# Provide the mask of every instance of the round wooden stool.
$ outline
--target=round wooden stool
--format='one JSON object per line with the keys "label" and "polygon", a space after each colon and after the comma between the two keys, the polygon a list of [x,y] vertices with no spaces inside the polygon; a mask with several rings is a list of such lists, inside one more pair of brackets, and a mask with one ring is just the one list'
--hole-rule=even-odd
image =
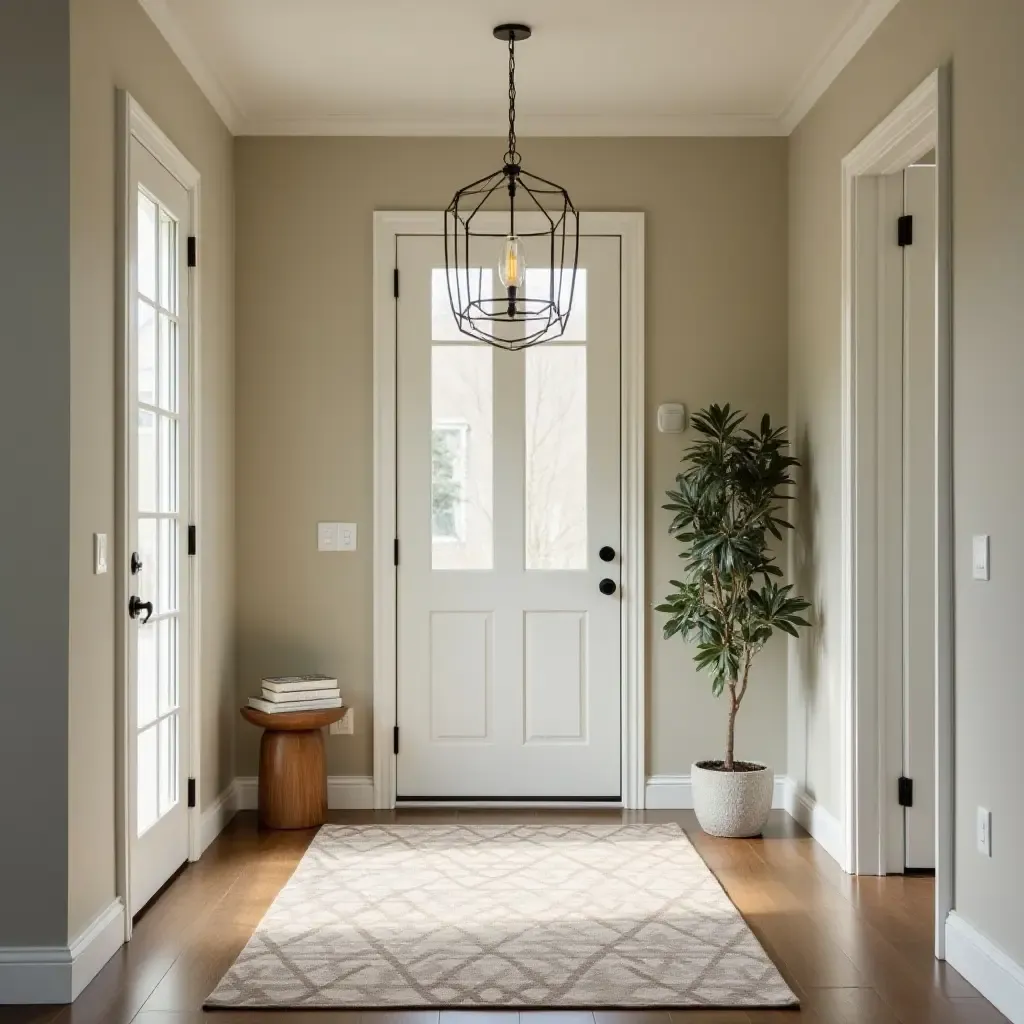
{"label": "round wooden stool", "polygon": [[315,827],[325,823],[327,808],[327,786],[323,736],[322,729],[343,717],[346,711],[344,707],[310,711],[283,712],[270,714],[244,705],[239,711],[247,721],[264,729],[260,745],[258,788],[259,821],[262,826],[274,829],[297,829]]}

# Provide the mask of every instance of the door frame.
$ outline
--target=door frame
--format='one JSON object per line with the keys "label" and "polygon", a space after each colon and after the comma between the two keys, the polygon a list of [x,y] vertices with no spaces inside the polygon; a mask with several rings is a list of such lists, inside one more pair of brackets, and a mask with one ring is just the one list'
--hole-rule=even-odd
{"label": "door frame", "polygon": [[[620,483],[622,517],[621,726],[621,799],[626,808],[643,808],[645,780],[645,469],[644,465],[645,421],[645,280],[644,213],[580,213],[579,234],[620,238],[621,388]],[[394,556],[397,521],[397,301],[394,293],[398,238],[403,235],[444,234],[444,213],[439,211],[402,212],[380,211],[374,213],[373,428],[374,441],[373,662],[373,738],[374,808],[389,809],[395,807],[397,777],[394,735],[397,713],[397,573]],[[478,213],[482,230],[503,234],[507,222],[501,213]]]}
{"label": "door frame", "polygon": [[[129,389],[135,385],[128,376],[132,297],[130,293],[130,204],[135,198],[130,189],[130,151],[133,138],[141,144],[183,185],[189,197],[189,222],[186,235],[199,238],[201,181],[200,173],[128,92],[117,90],[116,228],[115,421],[115,538],[114,552],[116,628],[115,661],[116,754],[115,766],[116,887],[125,907],[130,909],[131,855],[129,774],[131,753],[128,677],[130,632],[126,613],[128,595],[126,576],[130,557],[128,511],[128,429]],[[188,625],[191,649],[185,685],[189,702],[189,778],[195,780],[197,801],[187,812],[189,861],[198,860],[202,853],[199,802],[201,714],[198,686],[201,647],[200,584],[201,563],[198,555],[186,555],[189,593]],[[196,455],[200,450],[199,375],[200,327],[200,278],[198,265],[190,271],[187,315],[189,343],[189,507],[186,511],[190,525],[199,522],[201,484]],[[125,913],[125,941],[132,937],[132,914]]]}
{"label": "door frame", "polygon": [[843,868],[856,874],[885,874],[891,853],[887,812],[896,795],[885,786],[896,752],[885,710],[902,697],[902,654],[903,637],[888,626],[891,607],[877,597],[888,555],[901,541],[882,530],[884,504],[892,499],[881,439],[894,419],[895,390],[885,388],[882,367],[886,339],[903,326],[885,303],[886,282],[893,280],[880,245],[881,230],[892,230],[892,205],[878,176],[896,174],[934,147],[937,158],[937,258],[935,380],[935,602],[936,827],[935,953],[944,959],[946,917],[953,907],[953,759],[954,755],[952,417],[952,238],[950,100],[950,68],[939,67],[842,160],[842,467],[841,752]]}

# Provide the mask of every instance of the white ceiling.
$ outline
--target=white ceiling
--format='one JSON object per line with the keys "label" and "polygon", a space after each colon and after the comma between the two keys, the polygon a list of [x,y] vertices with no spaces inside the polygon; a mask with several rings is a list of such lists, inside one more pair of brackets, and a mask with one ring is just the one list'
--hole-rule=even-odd
{"label": "white ceiling", "polygon": [[501,135],[507,124],[507,50],[490,33],[495,23],[521,21],[534,27],[534,37],[517,47],[517,124],[522,135],[787,135],[895,4],[896,0],[199,0],[197,0],[139,0],[230,128],[235,134],[386,135]]}

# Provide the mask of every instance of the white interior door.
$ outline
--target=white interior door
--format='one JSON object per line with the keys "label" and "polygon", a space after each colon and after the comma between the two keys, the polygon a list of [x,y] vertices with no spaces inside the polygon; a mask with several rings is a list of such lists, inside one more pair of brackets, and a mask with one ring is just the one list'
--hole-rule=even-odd
{"label": "white interior door", "polygon": [[[580,267],[571,321],[563,338],[512,354],[458,334],[449,306],[441,236],[399,236],[397,255],[401,286],[398,302],[398,658],[397,703],[400,732],[397,783],[398,799],[618,799],[620,795],[620,258],[618,237],[581,238]],[[543,248],[527,245],[527,294],[547,281]],[[498,294],[499,239],[480,267],[484,294]],[[601,593],[601,580],[615,584],[614,593]]]}
{"label": "white interior door", "polygon": [[904,173],[904,211],[913,218],[913,243],[903,249],[904,270],[903,393],[904,403],[903,494],[904,516],[904,630],[903,713],[904,775],[913,781],[912,805],[905,808],[905,867],[913,869],[934,869],[936,852],[935,681],[935,511],[936,497],[935,433],[935,396],[937,220],[936,167],[911,165]]}
{"label": "white interior door", "polygon": [[131,623],[128,643],[130,892],[131,914],[137,912],[188,857],[187,775],[189,760],[188,670],[189,648],[187,521],[189,506],[189,367],[187,238],[189,222],[189,197],[185,188],[133,137],[130,150],[128,412],[127,420],[129,565],[125,566]]}

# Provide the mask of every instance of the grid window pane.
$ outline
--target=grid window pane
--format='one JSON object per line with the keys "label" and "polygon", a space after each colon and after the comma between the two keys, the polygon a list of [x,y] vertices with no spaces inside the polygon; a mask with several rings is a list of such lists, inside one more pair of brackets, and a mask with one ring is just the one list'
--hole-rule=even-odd
{"label": "grid window pane", "polygon": [[137,770],[136,775],[137,797],[137,834],[140,835],[158,820],[158,771],[158,726],[154,724],[138,734],[137,745]]}
{"label": "grid window pane", "polygon": [[159,317],[159,351],[160,373],[159,404],[162,409],[173,413],[178,411],[178,324],[166,314],[161,313]]}
{"label": "grid window pane", "polygon": [[156,416],[151,410],[138,409],[138,420],[137,471],[138,507],[140,512],[154,512],[158,511],[157,488],[157,435]]}
{"label": "grid window pane", "polygon": [[[560,279],[556,276],[554,286],[559,288],[559,308],[563,309],[572,300],[571,310],[565,332],[561,336],[561,340],[582,342],[587,340],[587,269],[579,268],[576,274],[574,286],[571,273],[563,272]],[[551,296],[553,283],[549,267],[533,268],[527,267],[525,286],[527,298],[547,300]]]}
{"label": "grid window pane", "polygon": [[137,305],[138,352],[137,359],[138,381],[138,401],[151,405],[156,403],[157,381],[155,322],[155,315],[153,307],[140,299]]}
{"label": "grid window pane", "polygon": [[159,610],[159,601],[158,592],[160,585],[160,570],[157,555],[158,548],[157,533],[157,521],[152,519],[139,519],[137,533],[138,554],[142,562],[142,568],[139,573],[133,576],[133,592],[137,594],[141,600],[153,602],[155,609]]}
{"label": "grid window pane", "polygon": [[178,718],[176,714],[163,719],[159,723],[159,815],[163,817],[178,801]]}
{"label": "grid window pane", "polygon": [[159,215],[159,252],[160,302],[163,307],[173,313],[177,313],[177,224],[167,212],[161,209]]}
{"label": "grid window pane", "polygon": [[137,632],[137,725],[140,729],[157,718],[158,655],[158,627],[156,623],[139,626]]}
{"label": "grid window pane", "polygon": [[159,485],[160,511],[167,513],[178,512],[178,422],[170,417],[162,415],[158,417],[159,423]]}
{"label": "grid window pane", "polygon": [[176,617],[159,620],[157,626],[159,637],[159,710],[162,715],[178,706],[178,621]]}
{"label": "grid window pane", "polygon": [[150,198],[140,191],[138,197],[137,254],[137,286],[139,293],[154,302],[157,300],[157,206]]}
{"label": "grid window pane", "polygon": [[587,568],[587,368],[585,347],[577,345],[534,347],[526,351],[525,382],[526,473],[525,490],[526,547],[525,562],[527,569],[550,570],[577,570]]}

